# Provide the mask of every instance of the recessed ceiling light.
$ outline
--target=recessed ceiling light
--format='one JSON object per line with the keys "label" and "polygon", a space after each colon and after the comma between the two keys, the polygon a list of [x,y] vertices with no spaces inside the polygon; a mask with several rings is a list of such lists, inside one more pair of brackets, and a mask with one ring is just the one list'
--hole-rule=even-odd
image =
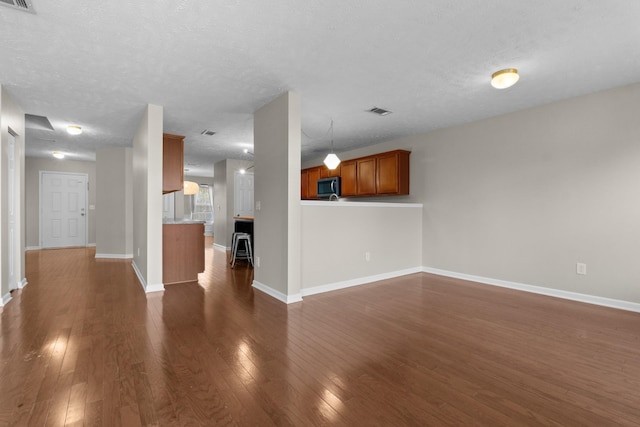
{"label": "recessed ceiling light", "polygon": [[496,72],[492,74],[491,80],[491,84],[494,88],[499,89],[503,89],[508,88],[514,85],[519,79],[518,70],[514,68],[508,68]]}
{"label": "recessed ceiling light", "polygon": [[58,159],[63,159],[65,157],[64,153],[57,151],[55,151],[52,153],[53,157],[54,157]]}
{"label": "recessed ceiling light", "polygon": [[67,128],[67,132],[71,135],[78,135],[82,133],[82,129],[80,126],[76,125],[68,125]]}
{"label": "recessed ceiling light", "polygon": [[368,111],[377,114],[381,116],[385,116],[390,114],[393,113],[389,110],[377,107],[373,107]]}

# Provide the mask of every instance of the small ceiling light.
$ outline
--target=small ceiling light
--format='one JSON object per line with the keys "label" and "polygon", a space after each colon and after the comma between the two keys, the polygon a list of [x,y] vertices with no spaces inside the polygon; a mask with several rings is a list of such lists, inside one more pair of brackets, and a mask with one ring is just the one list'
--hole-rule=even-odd
{"label": "small ceiling light", "polygon": [[183,187],[184,193],[184,195],[193,195],[198,194],[199,190],[199,186],[197,183],[190,181],[184,181]]}
{"label": "small ceiling light", "polygon": [[331,120],[331,152],[326,156],[324,160],[324,164],[326,165],[329,170],[333,170],[337,168],[341,161],[340,160],[336,154],[334,154],[333,145],[333,120]]}
{"label": "small ceiling light", "polygon": [[82,129],[80,126],[76,125],[68,125],[67,128],[67,132],[71,135],[78,135],[82,133]]}
{"label": "small ceiling light", "polygon": [[54,157],[58,159],[63,159],[65,157],[64,153],[57,151],[55,151],[52,153],[53,157]]}
{"label": "small ceiling light", "polygon": [[492,74],[491,80],[491,84],[494,88],[499,89],[503,89],[508,88],[514,85],[519,79],[518,70],[514,68],[508,68],[496,72]]}
{"label": "small ceiling light", "polygon": [[244,169],[240,169],[239,172],[241,174],[245,174],[246,172],[246,170]]}

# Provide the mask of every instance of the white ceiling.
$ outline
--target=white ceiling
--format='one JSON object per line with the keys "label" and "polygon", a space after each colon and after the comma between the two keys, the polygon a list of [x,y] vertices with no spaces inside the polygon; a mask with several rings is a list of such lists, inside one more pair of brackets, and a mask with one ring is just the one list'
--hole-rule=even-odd
{"label": "white ceiling", "polygon": [[[97,146],[129,146],[146,103],[164,105],[164,131],[186,135],[185,166],[192,175],[211,176],[214,162],[227,158],[250,159],[241,149],[253,147],[253,112],[288,89],[300,94],[302,102],[303,159],[321,156],[330,147],[329,123],[333,117],[336,152],[535,106],[578,95],[640,81],[640,0],[541,0],[469,0],[391,1],[369,0],[236,0],[204,1],[190,0],[122,2],[32,0],[35,14],[0,6],[0,82],[29,114],[48,116],[56,131],[27,129],[27,156],[49,156],[53,150],[65,151],[69,159],[94,160]],[[508,67],[517,67],[522,77],[516,86],[499,92],[488,85],[491,72]],[[82,125],[84,133],[74,138],[63,131],[70,123]],[[366,111],[375,106],[394,111],[383,118]],[[213,136],[199,135],[206,128],[218,132]]]}

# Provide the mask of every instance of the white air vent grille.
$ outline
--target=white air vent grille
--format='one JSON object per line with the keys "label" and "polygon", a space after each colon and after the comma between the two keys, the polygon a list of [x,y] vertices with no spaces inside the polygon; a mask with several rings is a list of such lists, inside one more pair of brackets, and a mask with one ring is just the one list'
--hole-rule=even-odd
{"label": "white air vent grille", "polygon": [[211,130],[206,129],[201,132],[201,135],[213,136],[216,132],[215,131],[211,131]]}
{"label": "white air vent grille", "polygon": [[0,0],[0,5],[5,5],[19,10],[26,11],[31,13],[35,13],[31,1],[23,0]]}
{"label": "white air vent grille", "polygon": [[381,116],[385,116],[391,114],[392,112],[388,110],[382,108],[376,107],[374,107],[369,110],[369,111],[373,113],[377,114]]}

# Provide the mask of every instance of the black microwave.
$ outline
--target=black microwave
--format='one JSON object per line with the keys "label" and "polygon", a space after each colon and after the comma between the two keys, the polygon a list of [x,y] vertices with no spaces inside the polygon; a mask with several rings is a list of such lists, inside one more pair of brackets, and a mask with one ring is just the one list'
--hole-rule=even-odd
{"label": "black microwave", "polygon": [[320,198],[329,198],[333,195],[340,196],[341,194],[341,181],[340,177],[332,177],[330,178],[322,178],[317,181],[317,196]]}

